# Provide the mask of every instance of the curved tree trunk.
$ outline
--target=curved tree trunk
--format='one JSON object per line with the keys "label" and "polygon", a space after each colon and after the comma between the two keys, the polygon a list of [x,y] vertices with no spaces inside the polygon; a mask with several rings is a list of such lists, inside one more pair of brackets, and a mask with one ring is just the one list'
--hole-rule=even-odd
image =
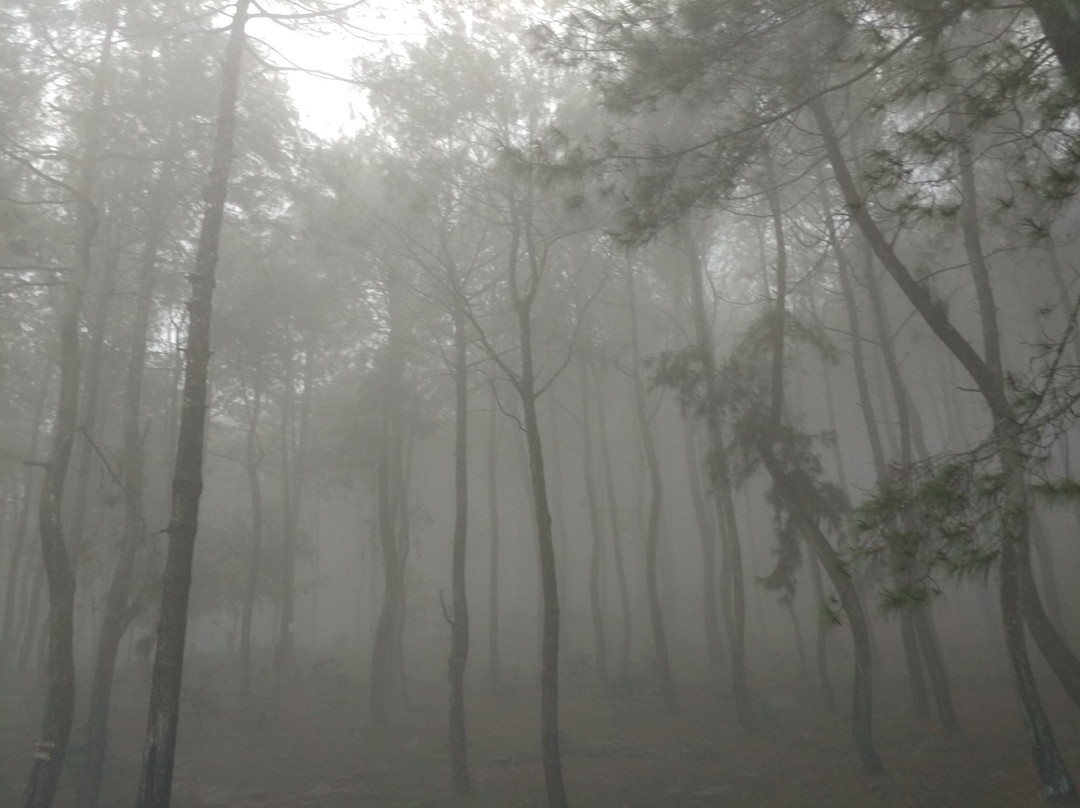
{"label": "curved tree trunk", "polygon": [[884,267],[938,338],[962,365],[975,382],[995,420],[995,433],[1002,442],[1001,462],[1012,499],[1002,516],[1003,535],[999,571],[1001,584],[1000,601],[1007,649],[1023,720],[1029,729],[1029,738],[1044,794],[1048,798],[1075,801],[1080,799],[1062,761],[1037,689],[1023,642],[1021,556],[1027,557],[1026,526],[1022,517],[1027,501],[1019,489],[1023,487],[1022,470],[1017,467],[1021,455],[1014,422],[1002,380],[955,328],[942,307],[934,300],[929,289],[917,281],[897,255],[877,225],[859,193],[842,152],[840,144],[823,99],[817,97],[809,102],[837,182],[853,218]]}
{"label": "curved tree trunk", "polygon": [[723,650],[719,620],[718,586],[715,526],[706,503],[700,472],[701,461],[697,449],[694,420],[683,417],[683,432],[689,492],[701,543],[703,596],[702,601],[706,646],[710,668],[718,671],[723,661]]}
{"label": "curved tree trunk", "polygon": [[117,11],[116,1],[109,3],[104,37],[94,79],[84,144],[76,181],[76,252],[74,269],[65,287],[59,314],[59,346],[60,378],[57,405],[52,427],[52,444],[41,489],[38,516],[42,555],[49,593],[48,634],[48,682],[40,740],[35,743],[34,761],[23,796],[22,808],[48,808],[52,804],[69,744],[75,700],[74,637],[75,574],[66,544],[62,519],[65,486],[78,428],[81,367],[80,320],[86,288],[91,273],[92,253],[98,225],[98,212],[93,201]]}
{"label": "curved tree trunk", "polygon": [[632,262],[626,261],[626,278],[630,314],[632,375],[636,418],[640,437],[645,455],[650,487],[650,494],[645,549],[646,580],[648,604],[653,637],[656,667],[660,680],[661,699],[670,711],[678,713],[679,707],[672,675],[669,649],[660,601],[657,566],[662,488],[659,463],[646,409],[645,392],[640,370],[641,362],[637,329],[637,315]]}
{"label": "curved tree trunk", "polygon": [[861,599],[847,570],[817,523],[806,511],[795,486],[789,480],[788,473],[775,454],[773,438],[780,430],[784,411],[784,367],[787,282],[787,258],[779,195],[770,155],[766,153],[767,180],[766,197],[768,201],[776,240],[776,297],[772,333],[771,382],[768,420],[759,440],[759,450],[764,464],[795,525],[825,568],[847,615],[853,643],[855,663],[852,710],[852,730],[857,751],[865,771],[870,774],[880,773],[884,768],[875,748],[872,733],[872,660],[869,630]]}
{"label": "curved tree trunk", "polygon": [[703,370],[705,389],[705,420],[708,437],[710,473],[721,531],[723,575],[727,580],[726,611],[730,634],[729,640],[732,687],[741,726],[746,733],[756,732],[756,723],[748,684],[745,654],[746,611],[745,580],[742,557],[742,547],[736,520],[727,453],[718,407],[716,370],[711,333],[705,305],[705,270],[701,256],[689,233],[684,231],[683,238],[690,274],[690,291],[695,338]]}

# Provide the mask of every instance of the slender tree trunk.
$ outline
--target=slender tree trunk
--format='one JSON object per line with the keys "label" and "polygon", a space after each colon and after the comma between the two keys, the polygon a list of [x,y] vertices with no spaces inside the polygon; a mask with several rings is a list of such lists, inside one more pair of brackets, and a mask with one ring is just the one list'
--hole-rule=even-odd
{"label": "slender tree trunk", "polygon": [[466,314],[461,296],[455,293],[453,297],[453,313],[455,348],[454,381],[455,391],[455,514],[452,547],[452,587],[451,648],[448,662],[450,685],[449,708],[449,742],[454,791],[461,795],[471,790],[468,759],[465,707],[464,680],[469,648],[469,620],[466,591],[466,547],[468,524],[467,444],[468,386]]}
{"label": "slender tree trunk", "polygon": [[701,543],[702,561],[702,582],[703,596],[702,603],[707,654],[710,668],[718,671],[723,661],[723,647],[720,633],[715,525],[709,513],[700,476],[701,459],[697,450],[694,421],[690,418],[683,418],[683,432],[689,492]]}
{"label": "slender tree trunk", "polygon": [[815,98],[808,103],[821,133],[829,161],[852,216],[884,267],[934,333],[971,375],[995,420],[995,432],[1004,443],[1000,456],[1007,485],[1014,487],[1013,500],[1002,513],[1002,553],[999,561],[1000,601],[1007,649],[1023,716],[1045,797],[1077,802],[1078,795],[1062,761],[1035,685],[1023,640],[1021,557],[1027,555],[1026,526],[1022,517],[1027,503],[1020,490],[1023,486],[1018,436],[1014,435],[1015,425],[1001,379],[952,325],[946,312],[932,296],[930,290],[917,281],[897,255],[876,224],[851,175],[823,99]]}
{"label": "slender tree trunk", "polygon": [[702,364],[705,388],[705,418],[709,450],[709,467],[721,530],[723,575],[726,579],[728,594],[725,598],[729,640],[732,687],[741,727],[748,734],[757,730],[748,683],[745,653],[746,613],[745,578],[742,557],[742,547],[736,520],[727,453],[718,407],[717,378],[711,331],[705,305],[705,269],[696,245],[688,231],[683,231],[683,239],[690,275],[690,293],[695,340]]}
{"label": "slender tree trunk", "polygon": [[183,395],[172,491],[172,505],[160,611],[141,775],[136,800],[136,808],[168,808],[170,802],[192,566],[200,500],[203,485],[202,468],[207,403],[213,292],[233,148],[238,89],[250,0],[238,0],[232,20],[222,75],[222,87],[212,167],[206,189],[204,215],[191,279],[192,291],[188,306],[189,320]]}
{"label": "slender tree trunk", "polygon": [[42,628],[39,622],[42,597],[42,591],[45,581],[44,564],[37,566],[34,572],[27,601],[25,617],[22,622],[21,630],[15,633],[19,640],[15,668],[16,676],[21,679],[25,677],[28,671],[30,658],[35,645],[41,638]]}
{"label": "slender tree trunk", "polygon": [[109,4],[103,41],[95,74],[84,145],[76,181],[76,253],[74,269],[64,289],[59,318],[59,344],[60,378],[57,405],[52,427],[52,445],[41,489],[38,517],[43,563],[49,591],[48,636],[48,681],[40,739],[35,744],[34,760],[22,800],[23,808],[49,808],[53,801],[70,739],[75,700],[74,633],[75,574],[68,551],[62,521],[65,486],[78,428],[81,363],[80,320],[86,288],[91,274],[92,254],[98,223],[98,212],[93,201],[112,51],[117,2]]}
{"label": "slender tree trunk", "polygon": [[774,450],[774,438],[781,430],[784,408],[784,368],[787,279],[786,241],[784,236],[778,186],[774,175],[770,156],[766,153],[767,177],[766,195],[773,224],[777,251],[776,262],[776,297],[772,333],[771,383],[768,420],[759,440],[759,450],[764,464],[794,524],[825,568],[845,610],[852,636],[855,661],[852,712],[852,730],[858,755],[866,772],[873,775],[884,770],[876,750],[872,734],[872,660],[869,631],[861,600],[848,571],[817,523],[806,511],[796,488]]}
{"label": "slender tree trunk", "polygon": [[263,518],[262,487],[260,469],[263,454],[258,434],[258,429],[262,411],[263,377],[263,360],[261,356],[256,359],[250,400],[247,406],[248,423],[245,442],[245,466],[251,503],[252,529],[241,618],[239,642],[241,691],[246,696],[250,694],[252,661],[251,662],[252,643],[251,638],[254,610],[258,595],[258,586],[264,529]]}
{"label": "slender tree trunk", "polygon": [[606,689],[610,683],[601,586],[601,566],[605,551],[598,499],[596,492],[591,421],[591,407],[589,393],[589,375],[586,361],[582,356],[579,360],[579,383],[581,398],[584,483],[592,541],[589,569],[589,602],[594,641],[596,673],[600,685]]}
{"label": "slender tree trunk", "polygon": [[404,323],[400,298],[401,281],[396,268],[390,267],[386,278],[385,291],[389,327],[382,370],[381,429],[378,452],[377,520],[379,544],[383,556],[384,586],[373,646],[370,682],[370,709],[375,724],[385,727],[388,723],[391,697],[398,696],[406,702],[402,645],[405,615],[404,570],[408,547],[406,457],[408,452],[406,404],[403,391],[406,365]]}
{"label": "slender tree trunk", "polygon": [[558,735],[558,672],[560,615],[551,519],[548,503],[541,442],[535,403],[531,351],[531,325],[527,313],[519,316],[523,352],[522,395],[524,421],[530,461],[530,473],[536,508],[537,533],[539,545],[541,588],[543,599],[543,623],[541,657],[541,746],[549,808],[566,808],[567,804]]}
{"label": "slender tree trunk", "polygon": [[[0,681],[13,670],[19,627],[16,619],[16,610],[22,604],[16,599],[18,581],[27,577],[22,562],[36,490],[35,479],[37,472],[33,467],[27,466],[23,475],[22,492],[13,539],[13,546],[5,579],[3,622],[0,631]],[[44,419],[44,413],[51,367],[44,367],[34,406],[34,417],[29,446],[29,458],[36,458]]]}
{"label": "slender tree trunk", "polygon": [[294,433],[296,429],[295,399],[296,395],[295,362],[295,348],[291,325],[284,324],[284,341],[282,363],[284,371],[278,440],[280,455],[281,537],[281,554],[278,565],[278,616],[274,648],[272,688],[274,701],[279,698],[285,669],[291,663],[293,632],[296,541],[297,522],[294,517],[297,507],[293,470],[295,446]]}
{"label": "slender tree trunk", "polygon": [[657,566],[662,488],[659,463],[646,409],[645,393],[640,368],[641,360],[638,334],[636,298],[632,261],[626,261],[626,278],[630,316],[632,377],[638,429],[645,455],[650,485],[650,494],[645,549],[646,580],[648,604],[662,700],[669,711],[678,713],[679,707],[671,669],[670,655],[661,606],[657,572]]}
{"label": "slender tree trunk", "polygon": [[487,457],[487,474],[488,518],[490,538],[488,610],[488,687],[493,694],[499,691],[501,675],[501,665],[499,647],[500,624],[499,617],[500,604],[499,591],[499,557],[500,539],[498,497],[497,441],[498,407],[493,395],[489,419],[489,435]]}
{"label": "slender tree trunk", "polygon": [[[129,361],[124,393],[123,420],[123,462],[124,531],[118,557],[107,592],[89,700],[84,760],[76,796],[76,808],[93,808],[97,805],[108,742],[108,720],[116,659],[122,637],[137,613],[138,602],[130,602],[136,559],[148,533],[144,507],[144,442],[140,419],[143,384],[151,313],[153,308],[154,276],[162,237],[164,233],[167,201],[172,185],[171,168],[162,166],[156,185],[147,236],[143,247],[138,276],[135,314],[129,338]],[[175,142],[175,128],[170,132],[169,143]]]}
{"label": "slender tree trunk", "polygon": [[[393,454],[401,451],[399,422],[395,412],[399,407],[396,361],[389,359],[387,372],[392,376],[385,384],[378,466],[378,497],[377,512],[378,534],[384,569],[384,590],[374,637],[370,681],[370,708],[373,721],[384,728],[389,720],[388,712],[395,652],[394,648],[400,619],[400,563],[396,528],[398,512],[397,497],[402,495],[395,482]],[[397,340],[392,334],[391,341]]]}
{"label": "slender tree trunk", "polygon": [[[545,475],[544,457],[536,403],[539,396],[533,355],[532,306],[540,286],[543,270],[543,259],[533,239],[532,222],[532,186],[526,186],[524,199],[509,198],[509,211],[512,223],[507,276],[510,298],[513,302],[518,329],[518,347],[520,351],[520,370],[516,374],[504,365],[522,403],[522,419],[528,451],[530,488],[535,520],[542,609],[541,644],[540,742],[548,808],[567,808],[568,802],[563,774],[559,734],[559,680],[560,606],[551,514]],[[527,279],[520,278],[522,257],[526,261]]]}
{"label": "slender tree trunk", "polygon": [[608,441],[606,419],[607,407],[603,400],[603,385],[598,383],[596,393],[600,451],[603,470],[605,496],[611,529],[612,548],[617,581],[621,621],[619,665],[620,676],[624,679],[630,675],[633,640],[633,625],[628,582],[623,551],[622,533],[620,529],[611,458]]}
{"label": "slender tree trunk", "polygon": [[281,566],[281,609],[274,663],[274,688],[277,693],[291,671],[295,661],[295,592],[296,558],[303,498],[308,437],[310,430],[310,415],[315,355],[309,335],[305,339],[299,410],[296,414],[293,345],[290,338],[287,342],[285,392],[281,441],[282,446],[283,534]]}
{"label": "slender tree trunk", "polygon": [[828,643],[830,625],[821,612],[826,606],[824,585],[821,574],[821,563],[815,555],[809,562],[812,589],[817,606],[816,619],[817,630],[816,637],[816,663],[819,687],[821,691],[823,701],[828,712],[835,713],[837,709],[836,700],[829,670]]}
{"label": "slender tree trunk", "polygon": [[[411,548],[411,534],[409,518],[409,497],[413,452],[416,431],[412,424],[404,424],[400,427],[406,434],[401,440],[402,449],[392,457],[395,484],[397,495],[396,535],[398,540],[398,567],[397,576],[398,598],[398,617],[391,660],[391,676],[400,689],[403,705],[409,707],[410,699],[404,652],[404,640],[407,623],[407,594],[405,588],[405,573]],[[415,415],[414,409],[412,415],[414,421]]]}

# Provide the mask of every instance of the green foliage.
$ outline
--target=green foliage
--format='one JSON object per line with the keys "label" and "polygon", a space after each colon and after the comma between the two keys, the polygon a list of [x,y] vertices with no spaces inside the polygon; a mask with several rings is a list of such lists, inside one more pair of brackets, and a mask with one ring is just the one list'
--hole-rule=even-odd
{"label": "green foliage", "polygon": [[889,571],[897,585],[884,589],[881,600],[882,609],[895,610],[920,604],[940,592],[936,576],[951,578],[986,577],[999,553],[998,534],[995,524],[1000,515],[1004,488],[1000,474],[991,461],[979,462],[969,456],[960,455],[922,464],[909,470],[905,480],[881,482],[875,494],[855,509],[852,522],[858,538],[846,553],[853,563]]}
{"label": "green foliage", "polygon": [[674,390],[684,417],[699,417],[705,414],[708,404],[705,393],[704,364],[703,353],[698,345],[692,345],[682,349],[662,352],[658,357],[645,360],[645,364],[652,372],[649,382],[651,389],[666,388]]}
{"label": "green foliage", "polygon": [[1080,480],[1070,477],[1064,477],[1056,480],[1049,480],[1037,483],[1032,486],[1033,493],[1041,500],[1053,505],[1076,506],[1080,501]]}

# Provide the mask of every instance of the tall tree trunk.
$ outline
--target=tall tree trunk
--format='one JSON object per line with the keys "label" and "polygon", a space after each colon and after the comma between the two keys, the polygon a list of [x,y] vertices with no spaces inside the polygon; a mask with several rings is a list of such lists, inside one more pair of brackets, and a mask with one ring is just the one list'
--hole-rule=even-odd
{"label": "tall tree trunk", "polygon": [[278,616],[274,649],[272,687],[275,702],[280,695],[285,669],[291,663],[293,632],[296,541],[297,522],[294,518],[297,508],[293,470],[295,446],[294,433],[297,427],[296,407],[295,348],[291,325],[286,323],[283,328],[284,333],[282,394],[278,440],[280,456],[281,536],[281,554],[278,564]]}
{"label": "tall tree trunk", "polygon": [[531,351],[531,324],[526,311],[519,315],[523,366],[520,388],[530,464],[530,474],[535,504],[543,608],[541,662],[541,746],[549,808],[566,808],[567,804],[559,743],[558,692],[559,629],[560,617],[551,514],[549,510],[541,440],[537,414]]}
{"label": "tall tree trunk", "polygon": [[[884,267],[938,338],[972,377],[995,420],[994,432],[1002,442],[1001,461],[1005,478],[1010,486],[1023,487],[1019,440],[1001,376],[995,373],[951,323],[944,308],[934,299],[930,291],[915,278],[897,255],[874,220],[870,210],[860,195],[849,169],[823,99],[819,97],[811,100],[809,106],[822,136],[827,156],[852,217]],[[1002,517],[1003,534],[999,570],[1001,584],[1000,601],[1007,650],[1013,671],[1022,717],[1029,730],[1029,738],[1044,794],[1048,798],[1072,801],[1080,799],[1062,760],[1033,678],[1023,641],[1023,625],[1020,619],[1023,587],[1020,556],[1027,556],[1026,526],[1016,512],[1026,509],[1026,500],[1019,498],[1020,491],[1011,491],[1015,499],[1004,510]]]}
{"label": "tall tree trunk", "polygon": [[[522,403],[522,418],[528,454],[531,498],[535,518],[537,550],[539,565],[541,601],[540,743],[548,808],[567,808],[568,803],[563,774],[559,734],[559,678],[560,610],[554,542],[537,405],[539,395],[533,354],[532,307],[540,287],[544,266],[540,248],[533,242],[532,219],[532,185],[525,187],[524,199],[519,200],[511,195],[508,200],[511,225],[511,240],[508,252],[507,281],[517,323],[520,368],[516,373],[493,354],[489,354],[506,372]],[[523,257],[526,265],[527,278],[521,278]]]}
{"label": "tall tree trunk", "polygon": [[660,679],[661,698],[669,711],[678,712],[679,706],[671,669],[670,655],[661,606],[657,570],[662,487],[658,457],[647,413],[644,386],[640,371],[641,359],[638,333],[636,296],[632,261],[626,261],[626,273],[631,335],[631,377],[633,382],[636,419],[649,477],[650,493],[645,548],[646,582],[649,611],[653,637],[656,669]]}
{"label": "tall tree trunk", "polygon": [[251,638],[254,610],[258,595],[258,586],[264,529],[263,518],[262,489],[260,469],[263,454],[258,434],[258,429],[262,411],[263,377],[263,360],[261,356],[255,360],[254,374],[250,399],[246,405],[248,421],[245,442],[245,467],[251,503],[252,520],[251,543],[246,570],[246,578],[241,618],[239,643],[241,691],[246,696],[250,694],[252,661],[252,643]]}
{"label": "tall tree trunk", "polygon": [[600,450],[603,472],[605,496],[611,529],[612,548],[617,581],[621,621],[619,667],[620,676],[624,679],[630,675],[633,640],[633,625],[628,582],[623,551],[623,542],[619,519],[610,451],[608,442],[606,419],[607,407],[603,400],[603,385],[598,382],[596,393]]}
{"label": "tall tree trunk", "polygon": [[[836,233],[827,192],[822,184],[820,193],[829,241],[835,258],[851,329],[855,361],[855,369],[860,395],[866,402],[863,408],[865,425],[871,448],[877,481],[883,484],[888,478],[888,467],[881,442],[880,433],[869,402],[869,387],[862,350],[861,326],[852,281],[853,271]],[[900,469],[909,468],[911,461],[911,435],[907,395],[899,376],[899,371],[892,348],[892,336],[881,296],[876,288],[871,288],[870,295],[878,336],[897,404],[897,416],[900,426]],[[900,616],[901,638],[914,712],[917,717],[926,718],[931,714],[914,614],[906,609]],[[912,578],[910,571],[894,571],[900,586],[906,585]],[[869,286],[877,281],[868,263],[863,278]]]}
{"label": "tall tree trunk", "polygon": [[245,30],[250,0],[238,0],[234,13],[222,71],[222,88],[212,164],[205,194],[205,208],[191,281],[192,290],[188,306],[189,319],[183,395],[174,472],[167,550],[141,775],[136,800],[136,808],[168,808],[170,802],[192,569],[200,499],[203,486],[202,466],[207,403],[213,292],[232,157],[241,64],[245,45]]}
{"label": "tall tree trunk", "polygon": [[[144,442],[140,419],[143,383],[153,301],[154,279],[161,241],[164,234],[167,204],[172,184],[171,167],[162,165],[154,191],[147,236],[141,255],[135,300],[136,308],[129,338],[129,362],[125,383],[123,413],[123,466],[122,479],[124,506],[123,538],[106,596],[89,700],[84,759],[76,796],[76,808],[93,808],[97,805],[108,742],[108,719],[117,652],[123,636],[137,612],[138,603],[131,600],[132,581],[138,553],[149,533],[144,510]],[[169,136],[169,143],[175,142],[175,126]]]}
{"label": "tall tree trunk", "polygon": [[695,339],[703,370],[705,390],[705,420],[708,439],[710,473],[721,532],[723,575],[726,579],[724,602],[728,626],[732,687],[741,727],[748,734],[757,730],[747,678],[745,651],[746,613],[745,578],[742,557],[742,547],[736,520],[727,453],[719,411],[716,370],[711,331],[705,305],[705,269],[696,244],[688,230],[682,233],[690,277],[690,296]]}
{"label": "tall tree trunk", "polygon": [[287,339],[285,363],[286,371],[281,440],[282,462],[282,479],[283,535],[281,565],[281,608],[274,662],[274,691],[279,693],[295,662],[295,572],[305,477],[305,465],[310,424],[310,416],[315,354],[311,344],[312,339],[309,335],[305,338],[299,409],[296,413],[294,367],[295,351],[291,338]]}
{"label": "tall tree trunk", "polygon": [[768,406],[768,419],[759,439],[759,449],[764,464],[795,525],[825,568],[846,612],[852,637],[855,661],[852,709],[852,730],[857,752],[866,773],[875,774],[884,770],[875,747],[872,734],[872,659],[869,633],[861,599],[847,570],[813,517],[808,514],[794,484],[777,456],[774,448],[775,436],[781,432],[784,409],[784,367],[787,284],[787,265],[786,244],[778,189],[770,155],[766,152],[767,180],[766,194],[773,226],[777,252],[775,277],[776,297],[771,337],[772,344],[770,399]]}
{"label": "tall tree trunk", "polygon": [[702,556],[702,581],[703,595],[702,602],[706,644],[710,669],[719,670],[723,660],[723,650],[719,620],[718,586],[715,525],[709,513],[700,476],[701,458],[698,453],[695,432],[695,422],[690,418],[683,418],[683,434],[689,492],[700,539]]}
{"label": "tall tree trunk", "polygon": [[[398,489],[393,455],[401,453],[400,424],[396,412],[400,407],[397,377],[399,370],[394,359],[389,358],[387,362],[390,377],[385,384],[381,418],[382,425],[378,461],[378,491],[377,512],[378,534],[384,572],[384,589],[374,638],[370,679],[370,708],[373,721],[384,728],[389,720],[389,700],[392,687],[393,667],[396,655],[394,647],[398,634],[398,624],[401,619],[400,565],[397,529],[398,508],[397,499],[403,493]],[[393,343],[398,338],[392,334],[390,339]]]}
{"label": "tall tree trunk", "polygon": [[[35,480],[37,473],[29,464],[24,471],[19,508],[13,539],[13,546],[5,578],[3,622],[0,628],[0,681],[13,671],[19,626],[16,620],[16,611],[20,604],[16,597],[18,581],[27,579],[22,561],[36,489]],[[31,431],[28,458],[36,458],[44,419],[45,406],[52,367],[43,367],[34,406],[34,419]]]}
{"label": "tall tree trunk", "polygon": [[40,497],[38,516],[42,555],[49,594],[48,635],[48,681],[40,739],[35,744],[34,761],[23,796],[22,808],[49,808],[53,802],[70,738],[75,701],[74,638],[75,574],[67,548],[62,521],[65,486],[78,428],[81,365],[80,318],[86,289],[92,270],[92,253],[99,224],[94,197],[118,3],[114,0],[108,7],[105,30],[93,84],[83,148],[75,183],[76,256],[73,271],[64,289],[59,318],[59,346],[60,378],[57,405],[52,427],[50,456],[47,462]]}
{"label": "tall tree trunk", "polygon": [[1027,5],[1035,12],[1046,38],[1075,94],[1080,97],[1080,11],[1076,0],[1028,0]]}
{"label": "tall tree trunk", "polygon": [[499,557],[500,539],[498,497],[497,443],[498,406],[493,394],[489,416],[487,462],[488,519],[490,539],[488,609],[488,689],[495,694],[500,687],[501,673],[501,665],[499,647],[500,628],[499,613],[500,608],[499,587]]}
{"label": "tall tree trunk", "polygon": [[39,623],[42,592],[45,581],[44,564],[36,565],[29,590],[26,606],[26,613],[20,630],[16,631],[16,635],[19,639],[17,655],[15,662],[15,673],[18,678],[24,678],[28,672],[30,659],[35,645],[42,639],[42,627]]}
{"label": "tall tree trunk", "polygon": [[589,570],[589,600],[595,652],[596,674],[600,685],[606,689],[609,684],[609,673],[601,585],[602,560],[604,556],[603,531],[596,488],[591,423],[591,407],[589,393],[589,377],[586,358],[579,357],[579,383],[581,399],[583,456],[583,473],[590,529],[592,536]]}
{"label": "tall tree trunk", "polygon": [[828,642],[830,624],[823,617],[820,611],[826,607],[826,603],[824,585],[821,574],[821,563],[816,556],[809,561],[812,590],[818,609],[816,622],[817,626],[816,643],[816,662],[818,681],[823,701],[828,712],[835,713],[837,708],[835,695],[829,671]]}
{"label": "tall tree trunk", "polygon": [[464,303],[459,294],[453,293],[453,314],[455,349],[455,360],[453,369],[455,393],[455,513],[452,546],[452,582],[451,648],[448,662],[450,685],[448,731],[454,792],[464,794],[471,790],[468,759],[465,707],[464,680],[469,648],[469,621],[466,584],[466,547],[468,524],[468,480],[467,443],[468,409],[467,326]]}
{"label": "tall tree trunk", "polygon": [[[942,727],[947,735],[958,734],[961,728],[953,703],[948,677],[933,623],[933,617],[928,604],[918,602],[901,612],[902,637],[914,691],[917,680],[922,704],[916,699],[916,714],[921,716],[920,707],[929,715],[922,667],[924,663]],[[912,464],[916,430],[912,423],[918,420],[897,359],[892,331],[878,278],[872,267],[872,257],[868,253],[864,268],[864,276],[877,325],[878,339],[896,406],[899,425],[901,452],[899,464],[899,478],[892,484],[908,485],[907,473]],[[901,586],[910,586],[920,575],[918,559],[904,559],[900,552],[894,561],[896,579]],[[879,480],[884,476],[885,469],[879,471]]]}

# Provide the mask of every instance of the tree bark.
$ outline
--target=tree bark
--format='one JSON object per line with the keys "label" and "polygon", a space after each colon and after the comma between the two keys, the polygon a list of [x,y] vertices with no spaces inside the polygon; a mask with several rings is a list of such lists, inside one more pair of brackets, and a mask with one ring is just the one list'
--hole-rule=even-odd
{"label": "tree bark", "polygon": [[499,588],[499,558],[500,538],[498,501],[497,438],[497,421],[498,407],[493,394],[489,420],[489,435],[487,457],[487,474],[488,518],[490,537],[488,611],[488,689],[495,694],[500,687],[501,667],[499,645],[500,630],[499,611],[500,607]]}
{"label": "tree bark", "polygon": [[603,470],[604,489],[611,530],[612,546],[620,607],[621,628],[620,637],[619,672],[624,679],[630,675],[633,641],[633,628],[628,581],[623,550],[622,532],[620,528],[610,451],[607,435],[606,413],[607,407],[603,399],[603,386],[598,383],[596,393],[600,451]]}
{"label": "tree bark", "polygon": [[467,460],[468,410],[467,325],[463,302],[458,293],[453,292],[453,315],[455,350],[455,361],[453,369],[455,394],[455,513],[452,544],[452,583],[451,648],[448,662],[450,685],[449,708],[449,740],[453,785],[456,794],[464,794],[471,790],[468,759],[465,707],[464,680],[469,648],[469,621],[466,582],[466,548],[468,524],[468,464]]}
{"label": "tree bark", "polygon": [[238,0],[230,28],[222,76],[222,88],[212,164],[205,194],[205,208],[193,270],[190,276],[192,289],[188,307],[189,319],[183,394],[174,473],[167,550],[141,775],[135,805],[139,808],[168,808],[170,803],[192,567],[200,501],[203,485],[202,468],[207,403],[213,292],[232,157],[241,64],[245,45],[245,30],[250,0]]}
{"label": "tree bark", "polygon": [[649,504],[645,542],[646,587],[651,627],[653,636],[656,670],[659,677],[661,698],[669,711],[678,712],[680,708],[674,686],[668,643],[661,605],[657,569],[662,488],[658,457],[647,414],[644,387],[640,369],[641,360],[638,334],[636,297],[632,262],[627,260],[625,269],[630,316],[632,376],[636,419],[641,442],[645,455],[650,488]]}
{"label": "tree bark", "polygon": [[[26,548],[26,539],[29,532],[29,519],[36,493],[36,469],[27,465],[23,475],[22,492],[13,539],[13,546],[5,579],[3,621],[0,631],[0,683],[8,675],[13,673],[19,625],[15,618],[17,608],[21,605],[16,597],[19,579],[27,577],[21,559]],[[29,445],[29,458],[36,458],[44,420],[44,414],[51,371],[51,361],[43,369],[34,406],[34,416]]]}
{"label": "tree bark", "polygon": [[697,450],[694,420],[683,417],[683,433],[689,491],[700,539],[702,564],[702,606],[709,667],[718,671],[723,661],[723,649],[719,619],[718,586],[715,525],[707,506],[700,475],[701,459]]}
{"label": "tree bark", "polygon": [[77,170],[75,214],[76,230],[76,252],[74,270],[64,289],[59,318],[59,347],[60,377],[58,398],[51,434],[52,445],[40,494],[38,518],[42,555],[49,596],[48,631],[48,681],[40,739],[35,744],[34,762],[23,795],[22,808],[49,808],[53,802],[70,739],[75,700],[74,640],[75,572],[71,562],[62,524],[65,486],[78,428],[81,365],[80,320],[86,290],[92,270],[92,253],[99,224],[94,197],[117,10],[116,1],[109,4],[105,30],[93,84],[83,150]]}
{"label": "tree bark", "polygon": [[[172,169],[163,164],[154,190],[147,235],[141,255],[136,295],[136,308],[129,339],[129,355],[123,406],[123,467],[122,480],[124,503],[123,539],[106,596],[91,687],[86,730],[85,757],[76,794],[76,808],[93,808],[97,805],[108,742],[108,720],[116,658],[121,640],[137,611],[138,604],[131,602],[132,581],[138,553],[149,533],[144,510],[144,446],[140,419],[143,384],[151,313],[153,308],[154,278],[161,240],[164,234],[167,202],[172,183]],[[175,129],[170,133],[169,142],[175,142]]]}
{"label": "tree bark", "polygon": [[583,451],[583,473],[589,521],[592,538],[589,568],[589,603],[594,642],[596,675],[601,687],[606,689],[609,684],[609,671],[601,583],[602,562],[605,552],[599,505],[596,489],[591,422],[591,407],[589,393],[589,377],[586,358],[578,357]]}
{"label": "tree bark", "polygon": [[241,691],[245,696],[249,695],[251,687],[252,651],[251,635],[255,604],[258,596],[258,586],[264,529],[263,518],[262,487],[260,470],[262,451],[258,433],[259,422],[261,418],[263,387],[263,360],[261,356],[256,359],[250,400],[247,407],[248,424],[245,441],[245,467],[251,504],[252,521],[251,544],[249,551],[241,619],[239,644]]}
{"label": "tree bark", "polygon": [[[823,99],[819,97],[810,101],[809,106],[819,129],[837,182],[853,218],[884,267],[934,333],[973,378],[995,421],[994,433],[1002,443],[1001,459],[1003,473],[1010,486],[1023,487],[1022,471],[1018,466],[1022,455],[1015,424],[1000,374],[996,375],[951,323],[943,307],[933,298],[929,289],[918,282],[892,248],[874,220],[851,175]],[[1045,797],[1066,800],[1078,800],[1077,792],[1063,765],[1036,687],[1023,641],[1023,624],[1019,616],[1022,602],[1021,556],[1027,557],[1026,526],[1015,512],[1023,513],[1027,506],[1020,490],[1012,490],[1013,501],[1004,510],[1002,516],[1003,535],[999,571],[1001,584],[1000,601],[1007,648],[1023,718],[1029,729],[1029,738]]]}
{"label": "tree bark", "polygon": [[875,748],[872,733],[872,661],[869,631],[861,600],[853,582],[839,557],[814,519],[807,514],[796,487],[789,480],[788,473],[774,451],[774,436],[780,432],[784,409],[784,367],[787,284],[787,259],[778,189],[772,167],[771,157],[767,154],[766,198],[769,204],[777,248],[775,313],[773,319],[770,397],[767,422],[759,440],[759,450],[764,464],[792,520],[826,570],[847,615],[852,636],[855,661],[852,710],[852,730],[857,752],[867,774],[879,774],[884,768]]}
{"label": "tree bark", "polygon": [[690,292],[695,339],[703,370],[705,390],[705,420],[708,438],[709,466],[719,521],[728,594],[724,599],[727,605],[732,686],[741,728],[748,734],[756,731],[756,723],[747,678],[745,651],[746,616],[745,575],[743,567],[741,542],[736,521],[727,453],[720,416],[716,369],[711,332],[705,306],[705,267],[696,245],[688,232],[684,230],[683,239],[690,276]]}

